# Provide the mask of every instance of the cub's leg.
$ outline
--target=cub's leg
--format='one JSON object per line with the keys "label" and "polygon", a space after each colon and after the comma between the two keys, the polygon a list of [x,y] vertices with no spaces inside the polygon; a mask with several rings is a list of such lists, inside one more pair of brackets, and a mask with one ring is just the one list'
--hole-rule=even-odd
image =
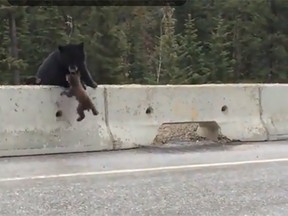
{"label": "cub's leg", "polygon": [[77,121],[82,121],[85,117],[83,106],[79,103],[78,107],[77,108],[77,112],[79,116],[77,119]]}
{"label": "cub's leg", "polygon": [[98,111],[92,103],[91,104],[91,108],[93,115],[97,115],[100,113]]}

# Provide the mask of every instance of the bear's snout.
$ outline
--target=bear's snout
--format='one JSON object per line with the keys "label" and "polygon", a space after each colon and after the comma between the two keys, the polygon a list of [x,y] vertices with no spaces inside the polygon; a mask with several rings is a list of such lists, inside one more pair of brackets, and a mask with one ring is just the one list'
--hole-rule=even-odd
{"label": "bear's snout", "polygon": [[70,73],[75,74],[77,72],[78,68],[76,65],[69,65],[68,69]]}

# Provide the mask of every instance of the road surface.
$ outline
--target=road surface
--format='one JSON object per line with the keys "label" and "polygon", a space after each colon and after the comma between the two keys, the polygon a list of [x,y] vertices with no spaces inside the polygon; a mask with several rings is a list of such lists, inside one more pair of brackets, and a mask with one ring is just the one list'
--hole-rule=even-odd
{"label": "road surface", "polygon": [[250,143],[239,145],[219,145],[203,146],[185,144],[181,146],[172,144],[161,148],[153,147],[122,151],[58,155],[6,158],[0,159],[0,216],[114,216],[194,216],[224,216],[281,215],[286,216],[288,211],[288,142]]}

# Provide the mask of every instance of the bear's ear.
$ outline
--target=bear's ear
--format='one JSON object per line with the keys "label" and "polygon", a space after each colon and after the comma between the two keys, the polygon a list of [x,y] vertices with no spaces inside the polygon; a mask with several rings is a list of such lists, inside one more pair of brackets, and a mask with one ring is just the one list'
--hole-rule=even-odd
{"label": "bear's ear", "polygon": [[58,48],[58,49],[61,53],[63,50],[63,46],[59,45]]}

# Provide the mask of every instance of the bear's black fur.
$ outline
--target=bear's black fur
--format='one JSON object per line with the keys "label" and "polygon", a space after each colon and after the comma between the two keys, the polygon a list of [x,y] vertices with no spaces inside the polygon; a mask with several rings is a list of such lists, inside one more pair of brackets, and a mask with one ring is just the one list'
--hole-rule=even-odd
{"label": "bear's black fur", "polygon": [[86,65],[86,59],[84,49],[84,44],[83,42],[79,44],[69,44],[61,46],[61,45],[46,58],[39,67],[35,77],[40,81],[39,85],[54,85],[63,87],[68,88],[69,84],[66,79],[66,75],[72,72],[79,70],[81,74],[81,81],[85,89],[85,84],[92,88],[97,88],[97,83],[93,81],[90,73]]}

